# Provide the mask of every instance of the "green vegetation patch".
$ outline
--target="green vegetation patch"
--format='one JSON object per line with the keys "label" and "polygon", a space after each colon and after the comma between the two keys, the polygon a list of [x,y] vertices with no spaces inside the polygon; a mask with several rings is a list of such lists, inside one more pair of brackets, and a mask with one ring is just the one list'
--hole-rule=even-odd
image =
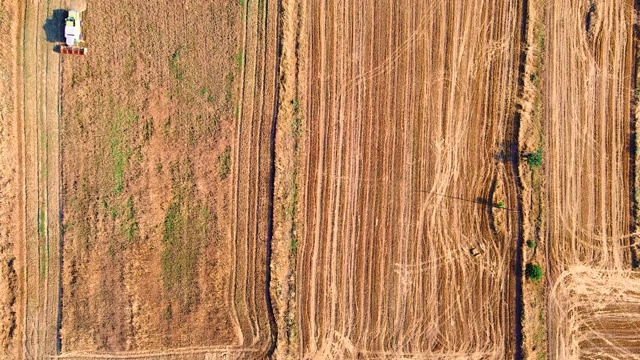
{"label": "green vegetation patch", "polygon": [[173,312],[179,311],[187,312],[199,302],[199,288],[197,278],[198,263],[202,248],[207,245],[208,225],[210,221],[210,214],[209,209],[196,199],[192,191],[192,165],[188,160],[184,163],[174,163],[169,167],[172,177],[174,197],[165,215],[163,226],[163,250],[161,255],[163,284],[173,301],[179,304],[179,309],[174,308]]}
{"label": "green vegetation patch", "polygon": [[543,275],[543,271],[540,265],[529,263],[528,262],[525,269],[525,273],[526,277],[534,281],[541,279]]}
{"label": "green vegetation patch", "polygon": [[182,309],[187,310],[198,302],[199,288],[197,282],[197,267],[202,245],[206,243],[207,226],[209,214],[201,204],[193,205],[189,204],[178,195],[168,209],[164,221],[162,264],[163,283],[165,288],[180,305]]}
{"label": "green vegetation patch", "polygon": [[228,105],[232,99],[233,95],[234,87],[235,76],[232,72],[228,72],[225,76],[225,103]]}
{"label": "green vegetation patch", "polygon": [[226,146],[225,150],[218,156],[217,160],[219,169],[218,171],[220,179],[222,180],[226,179],[228,175],[230,172],[230,164],[231,160],[230,158],[231,152],[231,148],[230,146]]}
{"label": "green vegetation patch", "polygon": [[185,72],[183,68],[181,67],[180,63],[180,59],[181,53],[184,49],[184,46],[181,46],[171,55],[169,63],[170,70],[176,79],[181,80],[182,80]]}
{"label": "green vegetation patch", "polygon": [[543,159],[543,155],[542,148],[538,148],[535,152],[531,153],[526,156],[527,163],[532,167],[540,167],[542,164]]}
{"label": "green vegetation patch", "polygon": [[43,208],[40,208],[38,214],[38,237],[41,238],[41,239],[45,237],[45,223],[46,219],[45,216],[45,212]]}
{"label": "green vegetation patch", "polygon": [[244,64],[244,51],[241,47],[241,49],[239,49],[235,56],[236,68],[236,72],[239,73],[241,72]]}
{"label": "green vegetation patch", "polygon": [[133,199],[130,196],[125,205],[125,212],[123,220],[121,224],[121,231],[126,237],[130,242],[136,240],[139,229],[139,224],[135,219],[136,211],[135,211]]}
{"label": "green vegetation patch", "polygon": [[111,125],[109,133],[109,155],[113,165],[113,179],[115,183],[113,194],[120,194],[124,189],[125,171],[130,159],[134,152],[127,137],[127,134],[132,125],[138,121],[138,116],[132,113],[125,113],[121,112],[116,116]]}

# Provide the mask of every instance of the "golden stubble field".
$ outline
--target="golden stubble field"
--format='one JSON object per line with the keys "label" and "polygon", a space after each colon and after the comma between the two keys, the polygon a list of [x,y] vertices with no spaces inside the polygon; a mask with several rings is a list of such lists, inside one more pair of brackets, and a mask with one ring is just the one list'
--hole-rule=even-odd
{"label": "golden stubble field", "polygon": [[[0,357],[200,359],[246,358],[495,359],[544,354],[553,359],[637,356],[639,279],[632,267],[634,189],[632,147],[635,59],[633,2],[625,1],[480,1],[468,2],[376,1],[357,3],[336,0],[88,2],[0,1],[0,21],[7,50],[0,56],[0,204]],[[86,5],[84,28],[89,54],[85,57],[60,56],[53,50],[63,8]],[[535,343],[540,349],[519,349],[523,339],[518,314],[540,300],[531,298],[533,285],[542,290],[541,321],[547,330]],[[521,288],[521,253],[544,266],[544,281]],[[530,174],[523,151],[542,149],[543,165]],[[533,257],[522,243],[531,236],[541,243]],[[525,325],[524,344],[530,346],[533,335]],[[533,53],[540,58],[534,63],[521,64]],[[527,28],[528,20],[535,19],[538,29]]]}
{"label": "golden stubble field", "polygon": [[640,321],[635,314],[640,304],[637,294],[637,273],[632,271],[632,213],[634,190],[630,173],[631,153],[632,100],[636,95],[632,80],[636,65],[633,36],[637,16],[631,1],[596,1],[592,2],[550,2],[545,12],[547,29],[544,96],[545,106],[545,144],[548,228],[547,265],[549,357],[555,359],[608,357],[629,359],[638,357],[637,335],[640,328]]}
{"label": "golden stubble field", "polygon": [[514,356],[515,239],[517,234],[516,191],[509,164],[510,123],[514,116],[520,46],[519,37],[522,11],[518,2],[461,2],[379,1],[360,4],[338,1],[305,2],[306,76],[303,80],[305,127],[301,207],[301,240],[298,252],[296,292],[301,352],[312,358],[503,358]]}

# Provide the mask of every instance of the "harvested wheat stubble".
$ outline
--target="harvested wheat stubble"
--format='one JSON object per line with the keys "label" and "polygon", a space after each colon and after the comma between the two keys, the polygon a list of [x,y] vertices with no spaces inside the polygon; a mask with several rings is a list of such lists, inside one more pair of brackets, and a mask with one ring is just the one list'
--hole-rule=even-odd
{"label": "harvested wheat stubble", "polygon": [[18,98],[19,90],[18,48],[19,18],[20,7],[14,2],[1,1],[0,6],[0,25],[3,29],[0,40],[5,47],[0,55],[0,357],[9,358],[16,358],[20,352],[20,334],[22,330],[21,315],[23,317],[21,291],[23,278],[20,273],[22,261],[23,213],[22,185],[21,180],[23,169],[21,159],[20,111]]}
{"label": "harvested wheat stubble", "polygon": [[589,8],[587,3],[553,2],[547,11],[548,41],[546,68],[548,81],[545,91],[547,129],[545,159],[549,192],[551,251],[554,275],[564,270],[565,266],[581,264],[598,268],[623,269],[630,265],[629,236],[629,129],[630,99],[629,82],[632,63],[632,4],[627,1],[597,1],[591,14],[590,29],[585,31],[584,17]]}
{"label": "harvested wheat stubble", "polygon": [[[545,69],[547,82],[544,91],[546,130],[545,169],[548,188],[548,279],[551,289],[548,306],[549,357],[553,359],[590,358],[637,358],[638,318],[626,315],[639,311],[640,303],[637,292],[628,290],[627,286],[638,281],[627,271],[631,268],[630,231],[629,135],[630,131],[630,79],[633,62],[632,40],[635,15],[632,1],[587,1],[581,2],[549,2],[546,15],[547,31]],[[622,297],[612,304],[617,291]]]}
{"label": "harvested wheat stubble", "polygon": [[[382,1],[359,3],[336,1],[306,2],[305,33],[308,57],[304,89],[306,125],[305,139],[306,165],[302,204],[303,234],[300,244],[297,280],[301,350],[307,358],[396,358],[403,357],[444,358],[505,358],[513,354],[513,253],[516,234],[516,193],[504,163],[507,122],[513,119],[519,50],[520,2],[511,1],[437,2],[409,1]],[[492,206],[504,201],[506,210]]]}
{"label": "harvested wheat stubble", "polygon": [[638,336],[640,332],[640,274],[632,271],[618,270],[598,270],[579,266],[568,269],[559,276],[555,286],[551,290],[549,297],[551,314],[554,320],[549,329],[550,357],[558,359],[600,359],[604,358],[625,359],[637,359],[640,352],[640,342]]}

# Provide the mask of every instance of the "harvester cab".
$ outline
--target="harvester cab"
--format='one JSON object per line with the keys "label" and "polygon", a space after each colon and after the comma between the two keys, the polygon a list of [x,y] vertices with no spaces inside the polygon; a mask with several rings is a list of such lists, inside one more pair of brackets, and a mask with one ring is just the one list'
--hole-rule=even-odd
{"label": "harvester cab", "polygon": [[64,34],[65,36],[65,44],[60,46],[60,53],[63,54],[86,55],[88,49],[84,45],[84,40],[81,29],[82,23],[82,17],[81,12],[74,10],[69,10],[68,16],[65,20]]}

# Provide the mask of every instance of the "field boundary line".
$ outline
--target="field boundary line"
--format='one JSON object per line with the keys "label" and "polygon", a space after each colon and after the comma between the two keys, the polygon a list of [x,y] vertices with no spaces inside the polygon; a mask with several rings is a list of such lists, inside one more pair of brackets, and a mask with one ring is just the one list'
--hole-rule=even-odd
{"label": "field boundary line", "polygon": [[280,101],[280,73],[282,50],[282,21],[281,17],[282,9],[282,0],[275,0],[276,12],[275,51],[273,105],[271,124],[269,147],[269,175],[268,192],[267,215],[266,251],[265,262],[266,271],[265,282],[265,292],[266,302],[269,324],[271,328],[269,349],[266,356],[270,356],[275,352],[278,338],[278,326],[275,317],[270,289],[271,281],[271,265],[273,245],[274,211],[274,204],[276,161],[275,147]]}
{"label": "field boundary line", "polygon": [[27,359],[27,339],[26,335],[27,331],[27,298],[26,294],[28,286],[27,281],[27,271],[26,220],[27,207],[26,202],[27,193],[26,188],[26,130],[24,125],[26,113],[25,107],[26,97],[24,76],[24,67],[26,55],[26,1],[20,0],[17,5],[18,24],[22,22],[21,26],[17,26],[18,31],[16,41],[21,49],[17,51],[16,58],[17,61],[15,78],[16,90],[16,108],[18,116],[16,118],[16,128],[18,147],[18,169],[17,171],[22,188],[19,200],[20,231],[19,238],[20,242],[17,247],[21,252],[20,274],[22,275],[21,288],[19,294],[23,297],[19,301],[21,305],[20,318],[15,320],[21,322],[20,346],[21,350],[20,353],[23,359]]}
{"label": "field boundary line", "polygon": [[50,356],[49,359],[82,358],[93,358],[98,359],[102,358],[109,359],[124,359],[141,358],[154,357],[195,354],[212,353],[255,353],[260,350],[252,348],[223,347],[196,347],[178,348],[161,351],[154,350],[144,351],[120,352],[106,352],[76,351],[67,353],[63,353],[55,356]]}

